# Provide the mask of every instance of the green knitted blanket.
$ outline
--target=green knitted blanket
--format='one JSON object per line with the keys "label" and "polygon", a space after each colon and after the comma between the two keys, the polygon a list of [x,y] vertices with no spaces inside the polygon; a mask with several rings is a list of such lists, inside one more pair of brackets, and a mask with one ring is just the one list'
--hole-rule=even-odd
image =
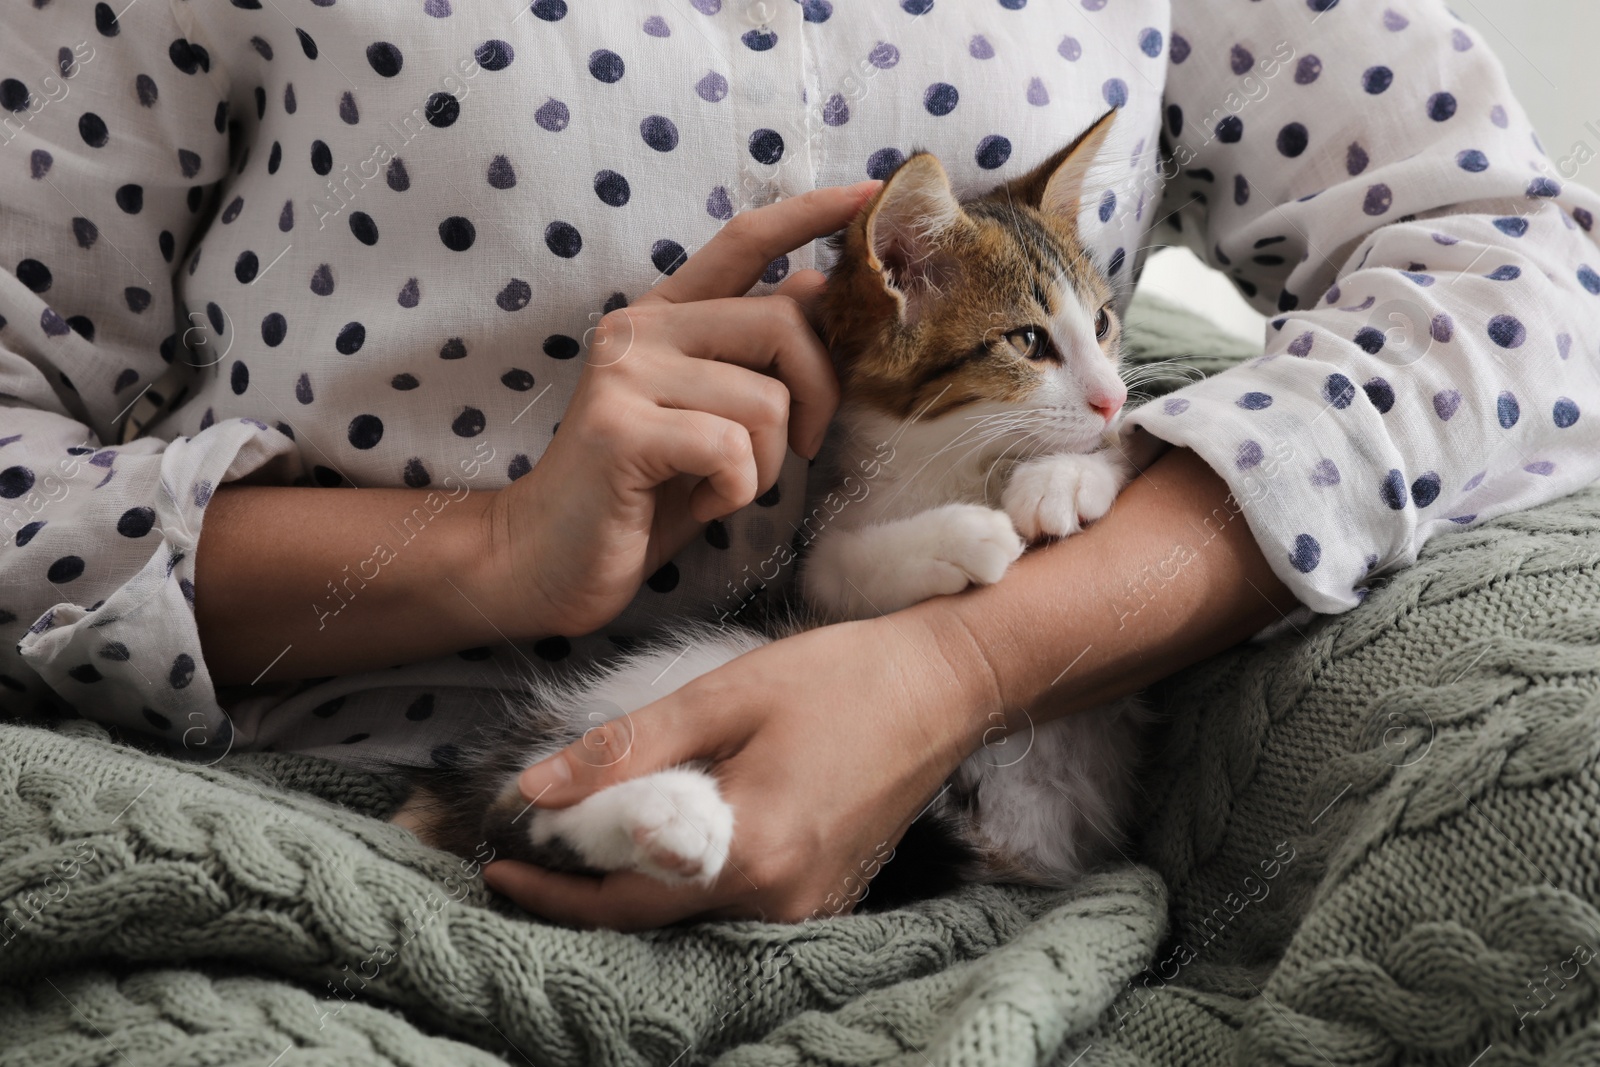
{"label": "green knitted blanket", "polygon": [[[725,1067],[892,1064],[1492,1064],[1600,1061],[1600,706],[1600,492],[1594,491],[1434,542],[1420,563],[1373,593],[1361,608],[1270,643],[1242,647],[1173,678],[1152,696],[1171,721],[1149,783],[1152,808],[1135,856],[1063,893],[976,887],[902,911],[788,927],[716,923],[635,937],[542,926],[489,897],[472,870],[381,821],[398,799],[386,780],[307,758],[241,755],[204,768],[144,754],[82,721],[0,725],[0,1065],[352,1064],[721,1064]],[[1184,352],[1205,372],[1244,356],[1245,345],[1146,299],[1131,329],[1143,363]]]}

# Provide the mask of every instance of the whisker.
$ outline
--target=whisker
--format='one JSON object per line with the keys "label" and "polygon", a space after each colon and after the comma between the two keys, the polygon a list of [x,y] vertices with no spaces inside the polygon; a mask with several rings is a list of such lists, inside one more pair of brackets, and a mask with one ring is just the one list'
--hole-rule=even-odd
{"label": "whisker", "polygon": [[988,498],[990,481],[995,471],[1001,467],[1007,454],[1013,447],[1025,446],[1030,442],[1039,439],[1040,435],[1038,431],[1033,431],[1006,447],[989,467],[985,474],[983,485],[984,497]]}
{"label": "whisker", "polygon": [[1037,435],[1040,431],[1030,428],[1046,425],[1052,420],[1048,412],[1034,410],[1017,413],[1006,413],[1014,416],[1001,426],[984,435],[975,443],[952,462],[952,466],[958,465],[983,448],[1007,436],[1023,431],[1023,439]]}
{"label": "whisker", "polygon": [[[970,434],[980,431],[985,425],[985,421],[980,421],[964,430],[944,446],[931,455],[914,471],[905,479],[888,499],[891,503],[902,492],[906,486],[923,472],[931,464],[942,455],[958,445],[965,438]],[[996,416],[1012,416],[1018,413],[1010,412],[998,412]],[[981,447],[981,440],[978,447]]]}

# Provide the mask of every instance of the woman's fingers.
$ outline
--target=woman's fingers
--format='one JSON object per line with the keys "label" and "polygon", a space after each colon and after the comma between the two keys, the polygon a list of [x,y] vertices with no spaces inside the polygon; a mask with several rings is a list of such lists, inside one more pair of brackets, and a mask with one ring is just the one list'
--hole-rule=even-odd
{"label": "woman's fingers", "polygon": [[761,208],[738,213],[713,238],[636,303],[659,301],[677,303],[743,295],[757,282],[772,260],[810,241],[825,237],[847,225],[881,183],[873,179],[847,186],[835,186],[809,191]]}
{"label": "woman's fingers", "polygon": [[[712,361],[680,358],[664,369],[665,373],[652,383],[658,404],[667,409],[697,410],[736,422],[748,430],[755,462],[756,478],[752,499],[775,484],[787,454],[787,435],[791,404],[791,394],[780,380],[739,367]],[[719,517],[724,511],[706,518]]]}
{"label": "woman's fingers", "polygon": [[830,357],[798,302],[787,296],[709,300],[664,316],[662,336],[686,355],[729,363],[776,377],[789,391],[791,406],[787,439],[796,452],[813,458],[839,402],[839,384]]}
{"label": "woman's fingers", "polygon": [[821,335],[821,325],[817,313],[820,298],[826,287],[827,279],[822,272],[811,269],[804,269],[790,274],[774,291],[773,295],[786,297],[795,301],[801,308],[814,331]]}
{"label": "woman's fingers", "polygon": [[[705,717],[704,712],[716,710],[686,706],[667,684],[663,686],[664,697],[638,710],[595,723],[577,742],[523,771],[517,784],[524,799],[543,808],[567,807],[610,785],[691,761],[717,758],[728,746],[740,743],[750,727],[746,724],[731,726]],[[720,731],[710,738],[705,735],[708,721]]]}
{"label": "woman's fingers", "polygon": [[566,925],[583,928],[602,927],[626,932],[656,928],[703,914],[712,903],[713,892],[699,886],[668,886],[649,876],[629,871],[614,872],[598,878],[558,873],[515,861],[497,861],[482,868],[485,882],[528,912]]}
{"label": "woman's fingers", "polygon": [[692,516],[699,524],[727,515],[752,502],[760,493],[762,484],[751,432],[739,422],[700,410],[660,407],[636,429],[633,439],[634,453],[656,486],[680,473],[705,479],[690,494]]}

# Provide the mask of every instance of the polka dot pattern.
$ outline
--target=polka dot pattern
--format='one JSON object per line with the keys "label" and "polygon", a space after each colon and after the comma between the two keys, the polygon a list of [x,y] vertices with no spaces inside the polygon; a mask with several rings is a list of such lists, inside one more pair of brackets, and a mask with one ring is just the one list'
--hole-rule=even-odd
{"label": "polka dot pattern", "polygon": [[[1206,6],[1174,4],[1162,128],[1179,170],[1176,201],[1205,206],[1204,233],[1188,236],[1270,321],[1265,358],[1135,410],[1130,421],[1202,454],[1227,479],[1251,516],[1280,577],[1318,611],[1341,611],[1358,604],[1363,582],[1379,559],[1403,560],[1432,535],[1551,498],[1549,486],[1581,462],[1589,480],[1600,475],[1600,452],[1577,458],[1595,385],[1566,366],[1600,350],[1593,299],[1600,296],[1600,269],[1590,243],[1597,198],[1560,177],[1502,89],[1500,64],[1449,16],[1399,4],[1336,24],[1350,7],[1335,0],[1307,0],[1306,5],[1244,5],[1237,25],[1219,26]],[[1222,106],[1247,74],[1269,84],[1266,95]],[[1265,478],[1278,487],[1287,468],[1304,497],[1274,487],[1272,504],[1251,508]],[[1475,216],[1460,205],[1519,200],[1526,207]],[[1291,43],[1288,59],[1264,56],[1260,41]],[[1413,215],[1441,208],[1455,212],[1418,225]],[[1320,254],[1332,247],[1349,250],[1348,263]],[[1305,8],[1312,12],[1319,32],[1303,33]]]}
{"label": "polka dot pattern", "polygon": [[[570,0],[527,0],[515,25],[471,24],[461,0],[398,3],[378,25],[329,0],[281,14],[250,1],[193,8],[185,29],[165,10],[135,18],[106,3],[67,18],[60,3],[21,6],[17,26],[39,37],[47,71],[59,41],[92,34],[95,61],[59,60],[77,102],[40,112],[10,166],[7,195],[50,229],[0,262],[19,283],[0,302],[0,350],[42,352],[56,385],[96,412],[117,412],[145,385],[177,411],[164,425],[175,499],[192,527],[228,473],[284,459],[285,479],[302,486],[499,487],[532,472],[583,364],[591,326],[674,271],[741,209],[809,187],[889,175],[915,146],[936,151],[962,191],[1020,176],[1110,106],[1121,109],[1106,163],[1085,191],[1084,240],[1126,298],[1139,250],[1156,240],[1160,135],[1181,168],[1174,189],[1208,208],[1200,245],[1273,320],[1267,360],[1164,398],[1133,416],[1196,447],[1229,478],[1273,478],[1289,503],[1251,525],[1283,579],[1324,611],[1346,606],[1368,558],[1398,559],[1390,497],[1441,518],[1497,515],[1583,470],[1593,385],[1564,374],[1600,349],[1586,322],[1600,289],[1595,255],[1575,252],[1599,205],[1580,188],[1528,167],[1534,142],[1471,33],[1413,7],[1348,19],[1336,0],[1244,5],[1238,18],[1216,19],[1198,0],[1175,0],[1170,25],[1129,4],[1038,2],[777,3],[760,25],[720,0],[634,11],[595,25]],[[153,456],[100,448],[76,456],[87,488],[55,511],[15,524],[7,542],[38,595],[0,606],[14,630],[0,657],[57,602],[94,605],[134,582],[171,610],[171,633],[107,627],[39,670],[64,693],[93,684],[129,728],[182,732],[191,710],[218,732],[225,726],[192,626],[193,558],[175,556],[172,506],[149,493]],[[776,487],[656,571],[612,633],[529,645],[535,661],[567,661],[610,652],[674,614],[694,611],[800,516],[804,468],[791,463]],[[287,697],[266,719],[318,751],[379,751],[400,730],[446,758],[464,711],[456,686],[413,684],[402,667],[389,693],[328,693],[332,680]],[[18,440],[0,437],[0,499],[24,501],[59,459],[23,412]],[[37,73],[0,66],[0,114],[25,116],[42,97]],[[1447,216],[1413,227],[1406,213],[1499,198],[1526,205],[1486,219]],[[479,681],[501,676],[508,651],[484,647],[444,658]],[[759,285],[773,286],[826,258],[809,245],[767,263]],[[68,207],[50,187],[96,189],[85,167],[119,174],[117,183]],[[215,366],[180,395],[160,379],[179,360]],[[136,670],[172,699],[151,717],[134,699]],[[1246,75],[1271,86],[1265,98],[1219,108]],[[1452,458],[1417,460],[1409,443],[1416,429]],[[1514,437],[1516,461],[1496,466],[1484,441]],[[1393,303],[1427,307],[1405,330],[1387,318]],[[1341,278],[1317,249],[1358,250]],[[7,678],[36,671],[33,661],[0,665]],[[215,87],[240,86],[231,108]]]}

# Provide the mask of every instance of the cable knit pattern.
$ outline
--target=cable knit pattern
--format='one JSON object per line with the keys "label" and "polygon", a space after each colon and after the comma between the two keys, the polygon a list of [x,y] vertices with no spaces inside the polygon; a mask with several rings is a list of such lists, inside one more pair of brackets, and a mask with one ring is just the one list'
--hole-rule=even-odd
{"label": "cable knit pattern", "polygon": [[[1373,594],[1362,608],[1261,648],[1239,649],[1163,686],[1163,703],[1174,717],[1143,857],[1165,876],[1173,899],[1174,937],[1101,1022],[1068,1049],[1137,1051],[1141,1062],[1330,1063],[1334,1064],[1594,1062],[1600,1051],[1600,975],[1590,962],[1600,953],[1600,864],[1595,863],[1594,832],[1600,806],[1600,494],[1592,489],[1557,504],[1504,519],[1425,553],[1421,562]],[[1296,855],[1258,901],[1245,882],[1284,841]],[[1195,1010],[1196,993],[1227,996],[1233,1018]],[[1227,903],[1230,892],[1247,900],[1237,911]]]}
{"label": "cable knit pattern", "polygon": [[[424,849],[381,819],[398,800],[391,781],[305,757],[250,755],[203,767],[142,754],[83,721],[0,726],[0,1065],[335,1064],[720,1064],[724,1067],[912,1065],[1511,1064],[1600,1062],[1600,861],[1600,491],[1593,490],[1429,544],[1419,563],[1376,588],[1360,608],[1218,657],[1163,684],[1151,695],[1170,720],[1148,776],[1151,807],[1137,852],[1064,894],[980,886],[904,911],[791,927],[721,923],[632,936],[553,929],[509,912],[456,858]],[[1148,338],[1183,338],[1208,371],[1239,355],[1216,335],[1187,331],[1170,310],[1152,310]]]}
{"label": "cable knit pattern", "polygon": [[[73,967],[113,961],[134,965],[219,959],[291,976],[312,993],[306,1016],[311,1029],[357,1005],[402,1007],[416,1021],[497,1050],[521,1048],[540,1065],[668,1062],[697,1041],[712,1049],[756,1036],[804,1008],[835,1008],[868,990],[944,969],[1014,938],[1058,902],[1060,894],[980,889],[918,909],[805,929],[738,924],[634,937],[551,928],[490,906],[488,894],[457,858],[424,848],[395,826],[264,782],[265,775],[183,765],[114,744],[96,727],[73,721],[54,731],[8,725],[0,734],[0,911],[12,919],[0,960],[0,980],[32,988],[33,1001],[13,1000],[0,1009],[0,1033],[34,1005],[43,979]],[[1153,932],[1156,905],[1143,918]]]}
{"label": "cable knit pattern", "polygon": [[317,995],[285,982],[262,978],[216,977],[193,970],[152,969],[119,980],[101,971],[65,975],[22,989],[0,990],[0,1012],[4,1013],[7,1048],[0,1049],[0,1063],[44,1067],[83,1063],[188,1064],[315,1064],[348,1067],[480,1067],[503,1062],[500,1058],[466,1043],[421,1033],[396,1014],[363,1004],[353,1004],[325,1026],[319,1024]]}

